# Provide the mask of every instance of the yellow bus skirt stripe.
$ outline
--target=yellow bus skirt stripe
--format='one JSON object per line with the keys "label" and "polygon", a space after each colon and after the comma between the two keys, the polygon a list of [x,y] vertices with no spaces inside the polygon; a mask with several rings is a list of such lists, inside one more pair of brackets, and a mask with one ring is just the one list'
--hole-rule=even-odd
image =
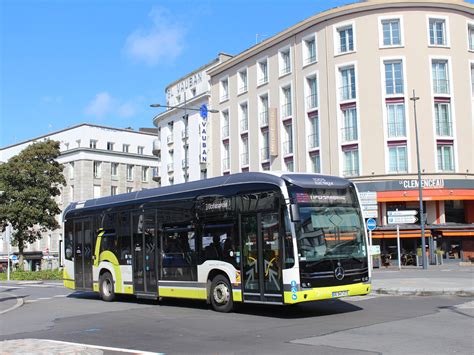
{"label": "yellow bus skirt stripe", "polygon": [[159,287],[159,297],[174,297],[194,299],[206,299],[206,289],[188,288],[183,288],[163,287]]}
{"label": "yellow bus skirt stripe", "polygon": [[70,289],[75,289],[75,283],[74,279],[71,278],[66,269],[65,267],[63,270],[63,282],[64,286]]}
{"label": "yellow bus skirt stripe", "polygon": [[[303,302],[320,300],[333,298],[333,292],[348,291],[348,296],[364,295],[370,293],[371,289],[371,285],[363,283],[358,283],[356,284],[340,286],[332,286],[317,288],[310,289],[302,291],[294,292],[284,292],[284,303],[289,304],[293,304]],[[296,295],[296,299],[294,299],[294,295]]]}

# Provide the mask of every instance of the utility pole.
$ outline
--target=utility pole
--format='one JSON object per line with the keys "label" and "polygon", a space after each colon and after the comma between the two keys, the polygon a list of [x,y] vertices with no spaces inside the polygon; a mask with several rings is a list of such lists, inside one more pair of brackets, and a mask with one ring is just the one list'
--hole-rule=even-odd
{"label": "utility pole", "polygon": [[416,101],[421,98],[415,96],[415,90],[413,90],[413,96],[409,99],[413,101],[414,115],[415,127],[416,145],[417,165],[418,175],[418,179],[419,201],[420,217],[421,233],[421,241],[422,245],[421,247],[422,255],[422,259],[423,269],[427,269],[428,267],[426,252],[425,236],[424,215],[423,207],[422,186],[421,173],[420,160],[419,145],[418,130],[416,110]]}

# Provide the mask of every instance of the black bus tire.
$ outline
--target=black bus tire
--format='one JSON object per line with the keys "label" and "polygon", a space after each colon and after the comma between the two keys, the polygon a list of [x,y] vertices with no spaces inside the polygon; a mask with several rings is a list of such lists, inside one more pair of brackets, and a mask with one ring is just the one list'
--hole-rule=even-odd
{"label": "black bus tire", "polygon": [[232,288],[229,281],[226,276],[220,275],[216,275],[213,279],[211,284],[210,295],[210,299],[212,307],[215,311],[220,312],[226,313],[231,312],[234,308],[234,304],[232,294]]}
{"label": "black bus tire", "polygon": [[114,290],[114,283],[112,275],[108,272],[105,272],[100,276],[99,281],[99,290],[100,296],[103,300],[107,302],[111,302],[114,301],[116,296]]}

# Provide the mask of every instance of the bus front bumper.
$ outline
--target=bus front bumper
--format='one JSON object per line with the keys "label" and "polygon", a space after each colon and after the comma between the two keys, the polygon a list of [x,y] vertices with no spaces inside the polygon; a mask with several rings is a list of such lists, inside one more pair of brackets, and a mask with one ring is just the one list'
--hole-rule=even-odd
{"label": "bus front bumper", "polygon": [[310,288],[295,292],[287,291],[284,292],[284,304],[294,304],[304,302],[338,298],[362,295],[368,295],[371,291],[371,283],[359,283],[340,286],[334,286],[315,288]]}

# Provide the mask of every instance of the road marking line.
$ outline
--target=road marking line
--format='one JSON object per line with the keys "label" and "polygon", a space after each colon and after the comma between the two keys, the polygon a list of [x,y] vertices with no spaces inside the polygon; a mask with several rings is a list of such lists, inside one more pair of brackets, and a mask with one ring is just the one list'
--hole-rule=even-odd
{"label": "road marking line", "polygon": [[36,299],[32,299],[34,300],[28,300],[24,302],[26,303],[33,303],[39,301]]}
{"label": "road marking line", "polygon": [[17,286],[11,285],[13,286],[0,286],[0,288],[4,288],[15,289],[22,289],[26,287],[21,286]]}
{"label": "road marking line", "polygon": [[134,350],[122,348],[109,347],[103,346],[93,345],[82,343],[77,343],[60,341],[45,339],[42,340],[49,341],[55,343],[61,344],[76,345],[85,346],[91,348],[103,350],[114,351],[119,352],[130,353],[148,355],[153,355],[163,354],[165,353],[150,352],[138,350]]}
{"label": "road marking line", "polygon": [[67,294],[65,295],[56,295],[52,297],[58,298],[62,297],[66,297],[69,295]]}
{"label": "road marking line", "polygon": [[16,297],[16,301],[17,303],[13,306],[5,310],[1,311],[0,310],[0,315],[6,313],[15,309],[23,305],[24,303],[24,302],[23,298],[19,298],[17,295],[11,294],[12,295]]}
{"label": "road marking line", "polygon": [[41,297],[43,298],[38,298],[38,300],[48,300],[53,298],[51,297]]}

